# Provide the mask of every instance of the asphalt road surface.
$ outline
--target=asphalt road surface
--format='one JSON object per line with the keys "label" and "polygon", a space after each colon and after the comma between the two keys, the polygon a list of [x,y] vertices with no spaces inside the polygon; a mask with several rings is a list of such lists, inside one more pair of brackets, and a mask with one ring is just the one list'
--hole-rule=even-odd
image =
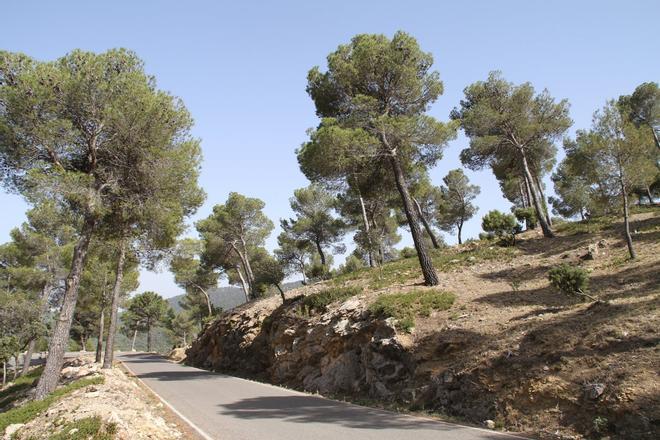
{"label": "asphalt road surface", "polygon": [[392,440],[480,440],[489,439],[506,440],[520,437],[423,418],[396,414],[391,412],[362,407],[255,382],[172,363],[159,356],[141,353],[125,353],[117,356],[131,372],[139,378],[171,408],[195,428],[203,438],[229,440],[337,440],[341,439]]}

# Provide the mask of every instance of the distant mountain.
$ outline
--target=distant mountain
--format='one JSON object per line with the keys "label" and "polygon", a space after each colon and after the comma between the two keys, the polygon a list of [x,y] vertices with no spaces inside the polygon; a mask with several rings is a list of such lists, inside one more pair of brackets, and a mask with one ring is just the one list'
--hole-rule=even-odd
{"label": "distant mountain", "polygon": [[[209,295],[214,306],[219,307],[226,311],[234,308],[244,303],[245,301],[245,296],[243,290],[240,288],[231,286],[209,289]],[[177,314],[182,309],[178,301],[182,300],[184,295],[179,295],[166,299]],[[299,281],[282,284],[282,289],[285,291],[297,288],[303,284]]]}

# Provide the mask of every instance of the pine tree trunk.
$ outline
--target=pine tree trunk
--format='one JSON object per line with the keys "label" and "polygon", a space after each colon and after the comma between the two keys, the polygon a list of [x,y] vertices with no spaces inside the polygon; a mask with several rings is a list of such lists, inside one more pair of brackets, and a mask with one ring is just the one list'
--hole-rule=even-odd
{"label": "pine tree trunk", "polygon": [[649,202],[649,205],[652,206],[654,205],[654,200],[649,186],[647,184],[646,189],[646,194],[648,198]]}
{"label": "pine tree trunk", "polygon": [[246,303],[250,301],[250,296],[249,289],[246,282],[245,278],[242,273],[240,267],[240,265],[236,265],[236,270],[239,276],[243,290],[245,295]]}
{"label": "pine tree trunk", "polygon": [[462,244],[462,240],[461,235],[462,233],[463,221],[461,220],[458,225],[457,232],[458,243],[459,245]]}
{"label": "pine tree trunk", "polygon": [[412,197],[412,199],[416,208],[418,216],[421,220],[426,231],[430,238],[435,249],[439,249],[440,247],[439,243],[435,234],[427,220],[423,212],[419,203],[415,197]]}
{"label": "pine tree trunk", "polygon": [[136,329],[135,328],[132,340],[131,349],[132,352],[135,352],[135,344],[137,336],[138,330]]}
{"label": "pine tree trunk", "polygon": [[102,359],[103,342],[104,334],[105,308],[102,308],[100,313],[99,322],[99,329],[97,343],[95,359],[95,363],[101,363]]}
{"label": "pine tree trunk", "polygon": [[326,258],[320,243],[319,241],[315,241],[316,246],[321,260],[321,264],[324,266],[326,266]]}
{"label": "pine tree trunk", "polygon": [[523,168],[525,174],[525,178],[530,188],[530,191],[536,214],[544,236],[548,238],[553,238],[555,236],[547,222],[543,208],[537,196],[536,192],[533,187],[533,180],[527,161],[526,157],[523,151],[520,151],[522,160]]}
{"label": "pine tree trunk", "polygon": [[409,225],[423,275],[426,285],[431,286],[439,284],[439,280],[431,259],[428,254],[423,241],[422,233],[419,227],[419,223],[407,185],[402,168],[397,156],[393,154],[390,158],[395,177],[396,185],[401,197],[405,214]]}
{"label": "pine tree trunk", "polygon": [[631,260],[636,258],[636,253],[634,249],[631,234],[630,232],[629,217],[628,198],[626,189],[623,178],[620,173],[619,177],[619,181],[622,194],[623,209],[624,215],[624,233]]}
{"label": "pine tree trunk", "polygon": [[126,254],[126,238],[122,237],[119,244],[118,255],[115,273],[115,279],[112,292],[112,298],[110,312],[110,319],[102,368],[104,369],[108,369],[112,368],[114,353],[114,346],[115,334],[117,329],[118,309],[120,298]]}
{"label": "pine tree trunk", "polygon": [[14,356],[14,360],[13,377],[13,381],[17,381],[16,380],[18,376],[19,364],[19,360],[20,356],[17,352]]}
{"label": "pine tree trunk", "polygon": [[213,311],[211,302],[210,297],[207,291],[200,286],[196,284],[194,284],[195,287],[202,292],[205,298],[207,307],[208,315],[209,317],[213,315]]}
{"label": "pine tree trunk", "polygon": [[85,264],[88,249],[96,224],[95,219],[87,217],[83,226],[80,237],[74,249],[72,265],[65,282],[65,291],[62,306],[59,317],[56,321],[49,344],[48,355],[44,369],[35,391],[35,400],[43,400],[48,394],[54,390],[59,380],[60,373],[64,360],[64,354],[68,343],[70,330],[77,301],[80,280]]}
{"label": "pine tree trunk", "polygon": [[364,200],[358,189],[359,200],[361,209],[363,224],[364,222],[365,234],[366,234],[369,248],[368,251],[368,261],[370,267],[374,267],[374,263],[372,253],[372,247],[373,249],[370,232],[370,227],[364,202]]}
{"label": "pine tree trunk", "polygon": [[305,285],[307,284],[307,281],[305,273],[305,265],[303,260],[300,264],[300,269],[302,276],[302,284]]}
{"label": "pine tree trunk", "polygon": [[538,189],[542,204],[548,225],[552,228],[552,220],[548,210],[548,206],[547,203],[541,182],[537,174],[534,175],[536,186]]}
{"label": "pine tree trunk", "polygon": [[241,261],[241,263],[245,272],[245,280],[242,279],[242,282],[247,280],[247,284],[249,291],[248,297],[252,298],[254,295],[254,278],[249,261],[247,255],[242,253],[233,242],[231,245]]}
{"label": "pine tree trunk", "polygon": [[276,288],[278,289],[282,299],[283,303],[287,300],[286,299],[285,294],[283,290],[279,284],[280,283],[275,283]]}

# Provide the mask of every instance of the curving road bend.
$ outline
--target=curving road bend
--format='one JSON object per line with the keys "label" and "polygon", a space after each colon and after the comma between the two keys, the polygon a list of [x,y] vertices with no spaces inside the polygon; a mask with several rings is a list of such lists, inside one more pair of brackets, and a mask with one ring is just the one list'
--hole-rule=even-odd
{"label": "curving road bend", "polygon": [[523,437],[453,424],[353,405],[299,392],[172,363],[157,355],[142,353],[125,353],[117,356],[128,370],[140,379],[172,409],[195,428],[202,438],[229,440],[290,440],[294,439],[325,440],[349,439],[382,440],[479,440],[492,439],[503,440]]}

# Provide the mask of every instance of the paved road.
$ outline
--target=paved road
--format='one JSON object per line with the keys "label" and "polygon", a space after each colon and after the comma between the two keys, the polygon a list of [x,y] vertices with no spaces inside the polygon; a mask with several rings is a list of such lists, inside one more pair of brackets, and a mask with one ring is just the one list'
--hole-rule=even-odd
{"label": "paved road", "polygon": [[228,440],[291,440],[295,439],[314,440],[362,439],[369,440],[472,440],[521,438],[490,431],[450,424],[428,419],[403,415],[352,405],[294,391],[172,363],[159,356],[141,353],[119,354],[118,359],[168,404],[205,434],[205,438]]}

